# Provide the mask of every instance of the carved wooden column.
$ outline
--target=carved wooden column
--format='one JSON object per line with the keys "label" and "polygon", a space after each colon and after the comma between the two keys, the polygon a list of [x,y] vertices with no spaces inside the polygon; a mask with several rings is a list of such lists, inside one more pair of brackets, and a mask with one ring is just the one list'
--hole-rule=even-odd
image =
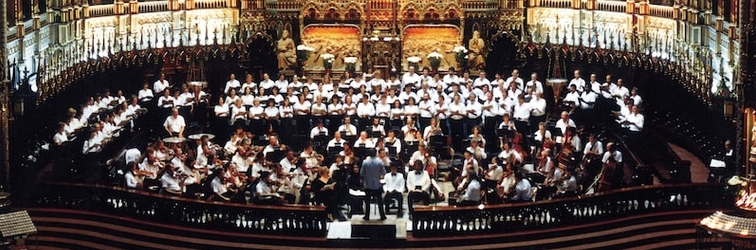
{"label": "carved wooden column", "polygon": [[[9,140],[9,117],[10,110],[9,106],[10,102],[8,86],[10,82],[7,73],[8,59],[7,46],[8,25],[0,25],[0,42],[3,46],[0,49],[0,211],[4,206],[9,205],[8,193],[10,189],[9,185],[10,181]],[[0,0],[0,20],[7,20],[6,9],[7,3],[15,0]]]}

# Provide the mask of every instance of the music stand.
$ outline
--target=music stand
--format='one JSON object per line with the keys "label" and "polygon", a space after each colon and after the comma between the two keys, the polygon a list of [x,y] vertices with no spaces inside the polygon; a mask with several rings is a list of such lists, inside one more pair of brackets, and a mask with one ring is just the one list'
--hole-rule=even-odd
{"label": "music stand", "polygon": [[364,147],[355,147],[354,150],[354,154],[361,159],[366,159],[366,157],[371,155],[372,148],[368,148],[363,146]]}
{"label": "music stand", "polygon": [[372,130],[372,128],[371,127],[369,131],[368,129],[368,136],[371,138],[380,138],[382,135],[380,131],[376,131]]}
{"label": "music stand", "polygon": [[510,130],[509,126],[507,126],[504,128],[497,129],[497,134],[499,138],[514,138],[514,131]]}
{"label": "music stand", "polygon": [[265,159],[266,157],[266,161],[268,161],[276,163],[280,162],[284,157],[285,159],[286,152],[282,150],[279,148],[274,148],[274,151],[270,152],[267,153]]}
{"label": "music stand", "polygon": [[549,127],[548,129],[551,133],[552,137],[555,138],[556,143],[561,143],[561,137],[563,137],[563,134],[560,128],[554,127]]}
{"label": "music stand", "polygon": [[388,151],[388,156],[393,159],[398,159],[397,148],[393,146],[387,146],[386,148]]}
{"label": "music stand", "polygon": [[331,147],[329,147],[327,149],[329,158],[330,157],[334,157],[340,153],[342,150],[343,152],[343,147],[339,145]]}
{"label": "music stand", "polygon": [[440,135],[432,135],[434,136],[430,136],[429,145],[432,147],[438,147],[438,146],[442,147],[446,145],[447,139],[446,141],[446,136]]}
{"label": "music stand", "polygon": [[357,136],[355,135],[345,136],[342,132],[342,138],[350,145],[354,145],[355,141],[357,140]]}

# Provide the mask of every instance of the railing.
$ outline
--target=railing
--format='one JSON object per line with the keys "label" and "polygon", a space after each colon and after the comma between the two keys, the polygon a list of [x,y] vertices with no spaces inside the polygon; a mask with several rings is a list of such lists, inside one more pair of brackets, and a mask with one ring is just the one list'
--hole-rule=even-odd
{"label": "railing", "polygon": [[669,18],[669,19],[673,18],[674,7],[668,6],[653,5],[649,5],[650,7],[649,9],[651,17],[652,16],[664,18]]}
{"label": "railing", "polygon": [[268,10],[281,11],[299,11],[303,4],[299,1],[293,0],[279,0],[281,1],[273,0],[266,0],[266,7]]}
{"label": "railing", "polygon": [[226,0],[195,0],[195,8],[200,9],[209,9],[222,8],[226,8]]}
{"label": "railing", "polygon": [[109,16],[114,15],[114,6],[109,4],[107,5],[100,5],[92,6],[88,7],[89,15],[89,17],[98,17]]}
{"label": "railing", "polygon": [[684,185],[647,186],[616,190],[592,196],[515,204],[509,204],[475,207],[428,207],[416,208],[413,216],[412,235],[416,237],[438,237],[513,232],[528,229],[551,228],[579,223],[594,222],[614,218],[655,212],[720,208],[731,206],[733,201],[723,186],[711,184],[686,184]]}
{"label": "railing", "polygon": [[539,7],[554,8],[571,8],[571,0],[540,0]]}
{"label": "railing", "polygon": [[464,1],[462,4],[462,7],[467,10],[487,10],[496,9],[498,6],[498,1],[484,0],[472,0],[468,1]]}
{"label": "railing", "polygon": [[40,183],[37,187],[32,206],[65,208],[70,209],[80,209],[150,221],[216,230],[271,235],[281,235],[311,237],[324,237],[327,231],[326,222],[327,217],[323,206],[261,206],[236,204],[221,202],[212,202],[192,199],[173,197],[117,187],[94,185],[58,183]]}
{"label": "railing", "polygon": [[624,1],[605,0],[603,1],[597,1],[597,10],[602,11],[614,12],[625,13],[627,8],[626,2]]}
{"label": "railing", "polygon": [[153,2],[142,2],[138,3],[138,9],[139,13],[143,13],[158,12],[168,11],[168,1],[155,1]]}

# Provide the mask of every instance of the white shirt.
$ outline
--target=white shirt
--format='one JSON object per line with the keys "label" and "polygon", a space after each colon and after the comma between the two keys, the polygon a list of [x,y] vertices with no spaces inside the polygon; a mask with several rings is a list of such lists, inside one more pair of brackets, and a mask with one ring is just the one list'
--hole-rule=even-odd
{"label": "white shirt", "polygon": [[533,98],[529,103],[530,107],[532,108],[531,113],[532,116],[541,116],[545,115],[545,110],[547,107],[547,103],[545,99],[541,98]]}
{"label": "white shirt", "polygon": [[580,95],[578,91],[574,91],[576,92],[568,92],[564,98],[563,101],[565,103],[569,102],[573,102],[575,105],[579,105],[580,100],[579,102]]}
{"label": "white shirt", "polygon": [[479,77],[473,81],[473,86],[477,88],[482,88],[482,86],[487,85],[490,87],[491,85],[490,81],[486,78],[482,77]]}
{"label": "white shirt", "polygon": [[547,138],[552,138],[551,132],[548,130],[544,130],[543,134],[539,131],[534,132],[534,140],[540,141],[542,142],[544,141],[544,137]]}
{"label": "white shirt", "polygon": [[583,109],[593,109],[596,101],[596,95],[594,92],[590,91],[586,91],[581,94],[581,98],[582,100],[580,103],[580,108]]}
{"label": "white shirt", "polygon": [[532,109],[528,103],[523,102],[522,104],[518,104],[514,106],[514,111],[512,116],[515,120],[526,121],[529,119],[530,115]]}
{"label": "white shirt", "polygon": [[578,92],[583,92],[584,88],[586,84],[585,80],[581,78],[576,78],[578,79],[572,78],[568,86],[575,85]]}
{"label": "white shirt", "polygon": [[154,97],[154,95],[151,89],[140,89],[138,93],[138,99],[141,101],[148,101],[153,99]]}
{"label": "white shirt", "polygon": [[179,115],[175,117],[171,116],[170,116],[166,119],[163,125],[163,126],[168,128],[171,132],[177,133],[181,131],[186,125],[184,118]]}
{"label": "white shirt", "polygon": [[428,100],[424,100],[419,103],[418,107],[420,112],[419,116],[425,118],[432,118],[433,116],[435,105],[432,101]]}
{"label": "white shirt", "polygon": [[408,173],[407,180],[407,187],[411,190],[415,190],[415,186],[420,186],[420,190],[424,192],[428,192],[429,194],[431,183],[431,181],[429,175],[427,171],[421,170],[419,174],[417,171],[413,170]]}
{"label": "white shirt", "polygon": [[182,191],[181,187],[176,179],[172,176],[171,177],[168,173],[162,175],[161,180],[161,184],[162,188],[178,193],[182,192]]}
{"label": "white shirt", "polygon": [[238,106],[234,105],[231,109],[231,116],[233,120],[245,120],[247,119],[246,108],[245,106]]}
{"label": "white shirt", "polygon": [[227,81],[227,82],[224,89],[224,93],[229,93],[231,89],[234,89],[241,88],[241,85],[239,81],[235,79]]}
{"label": "white shirt", "polygon": [[390,116],[391,110],[391,106],[387,103],[379,103],[375,105],[375,108],[376,116],[380,117],[387,118]]}
{"label": "white shirt", "polygon": [[445,74],[442,80],[446,85],[450,85],[454,83],[456,83],[455,84],[459,82],[459,77],[455,75],[451,75],[447,74],[446,76]]}
{"label": "white shirt", "polygon": [[[518,77],[510,76],[504,81],[505,85],[505,87],[509,87],[509,84],[513,81],[515,81],[517,83],[517,87],[523,89],[525,88],[524,80],[522,78]],[[528,82],[531,83],[532,83],[532,81]]]}
{"label": "white shirt", "polygon": [[405,179],[403,174],[401,173],[387,173],[384,177],[385,182],[384,186],[384,190],[387,192],[391,192],[395,191],[401,193],[403,193],[405,189]]}
{"label": "white shirt", "polygon": [[338,130],[342,135],[351,136],[357,135],[357,127],[352,124],[341,124],[343,125],[339,126]]}
{"label": "white shirt", "polygon": [[608,151],[604,152],[604,154],[602,158],[602,162],[604,163],[608,163],[610,157],[613,157],[615,162],[620,163],[624,162],[623,161],[623,158],[622,153],[618,150],[614,150],[612,151]]}
{"label": "white shirt", "polygon": [[567,122],[564,121],[564,119],[559,119],[556,123],[555,127],[559,128],[564,136],[568,127],[571,127],[576,128],[576,126],[573,120],[568,118]]}
{"label": "white shirt", "polygon": [[321,134],[321,132],[324,136],[328,136],[329,135],[328,130],[326,127],[321,127],[317,126],[313,128],[312,127],[310,134],[310,138],[312,139]]}
{"label": "white shirt", "polygon": [[357,107],[357,116],[361,117],[362,118],[366,118],[371,117],[375,115],[375,106],[369,102],[368,103],[360,102],[360,103]]}
{"label": "white shirt", "polygon": [[[463,119],[466,113],[466,106],[460,102],[461,103],[452,103],[447,106],[449,106],[449,110],[450,118],[455,120],[459,120]],[[455,114],[453,113],[457,112],[460,114]]]}
{"label": "white shirt", "polygon": [[60,145],[68,141],[68,138],[65,131],[64,131],[60,133],[57,133],[54,135],[53,140],[56,145]]}
{"label": "white shirt", "polygon": [[635,114],[631,113],[626,118],[627,121],[631,123],[628,124],[628,129],[631,131],[638,132],[642,131],[644,126],[644,117],[642,114],[638,113]]}
{"label": "white shirt", "polygon": [[482,110],[483,108],[483,114],[482,112],[483,117],[494,117],[498,115],[502,115],[502,114],[500,110],[499,105],[495,100],[486,100],[481,106]]}
{"label": "white shirt", "polygon": [[594,154],[601,155],[603,154],[603,149],[604,151],[603,145],[600,141],[596,140],[595,143],[593,143],[589,141],[586,143],[583,152],[584,154],[588,154],[589,152],[593,152]]}
{"label": "white shirt", "polygon": [[542,82],[538,81],[539,80],[533,81],[531,80],[526,83],[526,87],[534,87],[536,92],[539,93],[543,93],[543,86]]}
{"label": "white shirt", "polygon": [[354,146],[356,148],[361,147],[361,144],[365,144],[364,147],[365,148],[375,148],[375,143],[372,138],[365,138],[364,140],[361,138],[359,138],[355,141]]}
{"label": "white shirt", "polygon": [[466,108],[467,113],[467,117],[470,119],[476,119],[480,117],[482,113],[481,111],[482,107],[482,105],[476,100],[474,101],[468,101]]}
{"label": "white shirt", "polygon": [[154,94],[155,93],[163,93],[166,88],[170,87],[170,85],[167,80],[162,80],[164,81],[157,80],[153,85]]}

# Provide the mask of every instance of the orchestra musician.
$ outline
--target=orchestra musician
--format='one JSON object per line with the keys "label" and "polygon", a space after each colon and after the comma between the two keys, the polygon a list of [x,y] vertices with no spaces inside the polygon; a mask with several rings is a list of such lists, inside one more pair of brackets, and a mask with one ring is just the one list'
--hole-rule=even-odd
{"label": "orchestra musician", "polygon": [[615,143],[611,142],[606,145],[606,149],[603,155],[602,160],[603,165],[600,174],[596,177],[599,179],[597,191],[607,191],[616,188],[621,184],[622,172],[622,165],[623,161],[622,157],[622,153],[614,147]]}
{"label": "orchestra musician", "polygon": [[271,173],[267,171],[262,171],[258,173],[259,177],[255,186],[255,196],[252,202],[257,205],[270,205],[275,206],[282,205],[284,197],[279,194],[278,193],[276,188],[281,184],[271,179]]}

